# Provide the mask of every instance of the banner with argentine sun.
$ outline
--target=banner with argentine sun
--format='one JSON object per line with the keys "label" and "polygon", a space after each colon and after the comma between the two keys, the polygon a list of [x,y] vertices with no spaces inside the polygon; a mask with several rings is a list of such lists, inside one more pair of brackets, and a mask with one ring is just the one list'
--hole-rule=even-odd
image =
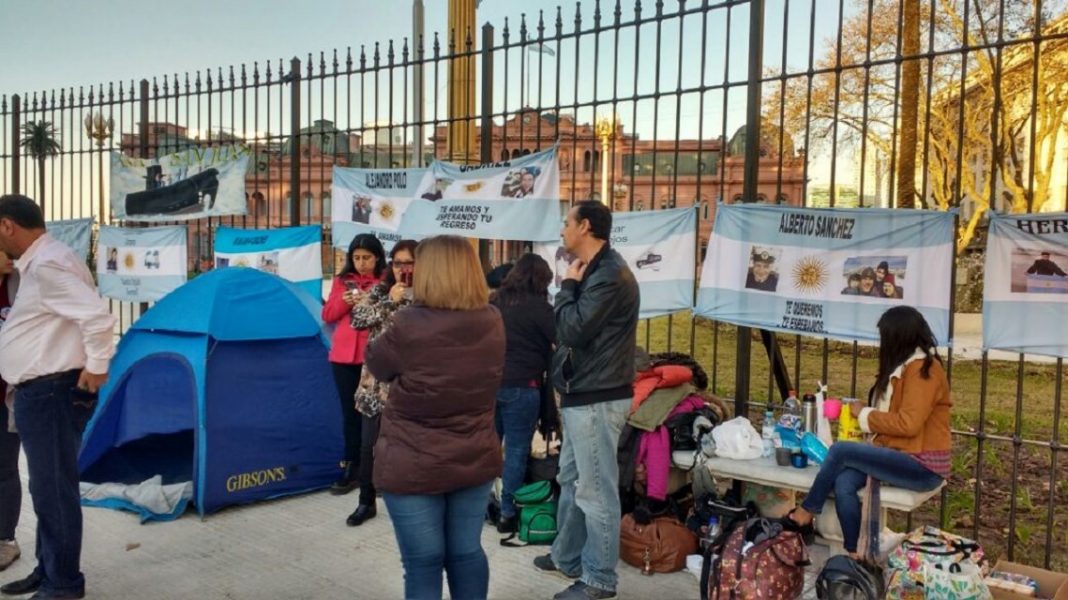
{"label": "banner with argentine sun", "polygon": [[321,225],[258,230],[217,227],[215,234],[215,268],[246,267],[274,274],[296,284],[310,294],[312,298],[322,301],[322,274]]}
{"label": "banner with argentine sun", "polygon": [[401,231],[420,236],[448,234],[477,238],[523,241],[547,241],[558,237],[561,217],[560,206],[560,178],[556,147],[549,150],[502,162],[476,165],[460,165],[437,161],[428,169],[416,191],[416,197],[406,211]]}
{"label": "banner with argentine sun", "polygon": [[332,172],[332,242],[334,247],[345,250],[356,235],[366,233],[374,234],[381,242],[388,252],[396,242],[406,238],[419,239],[423,236],[406,235],[401,226],[405,214],[414,197],[428,169],[381,169],[345,168],[334,166]]}
{"label": "banner with argentine sun", "polygon": [[98,287],[102,296],[130,302],[156,302],[187,281],[187,231],[185,226],[176,226],[141,228],[126,228],[101,226],[98,246],[97,261]]}
{"label": "banner with argentine sun", "polygon": [[247,214],[247,202],[245,194],[245,176],[250,156],[248,147],[240,143],[215,147],[194,147],[156,159],[131,157],[119,152],[111,152],[110,201],[114,218],[140,222],[154,222],[197,219],[216,216]]}
{"label": "banner with argentine sun", "polygon": [[876,324],[883,312],[894,306],[913,306],[923,314],[940,345],[951,345],[949,326],[955,212],[877,209],[810,209],[756,205],[720,205],[703,269],[695,314],[744,326],[852,340],[879,340]]}
{"label": "banner with argentine sun", "polygon": [[46,223],[46,228],[50,236],[71,248],[83,261],[87,259],[90,246],[93,218],[82,218],[69,220],[51,221]]}
{"label": "banner with argentine sun", "polygon": [[[614,213],[611,245],[625,260],[638,281],[640,289],[640,318],[649,318],[693,308],[696,249],[697,214],[693,208],[637,212]],[[534,244],[534,251],[546,259],[555,273],[550,289],[552,295],[557,292],[573,258],[559,242]]]}
{"label": "banner with argentine sun", "polygon": [[983,348],[1012,350],[1018,352],[1068,357],[1068,213],[1048,213],[1028,215],[1000,215],[991,213],[983,279],[984,290],[983,317]]}

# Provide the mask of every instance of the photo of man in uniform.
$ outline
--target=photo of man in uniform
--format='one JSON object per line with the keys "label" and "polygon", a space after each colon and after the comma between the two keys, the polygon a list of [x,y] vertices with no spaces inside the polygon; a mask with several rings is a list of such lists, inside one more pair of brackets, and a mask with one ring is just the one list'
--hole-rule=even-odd
{"label": "photo of man in uniform", "polygon": [[357,223],[369,224],[372,211],[371,197],[366,196],[354,196],[352,220]]}
{"label": "photo of man in uniform", "polygon": [[1041,251],[1040,258],[1035,260],[1031,267],[1025,272],[1029,275],[1054,276],[1054,275],[1062,277],[1068,276],[1058,265],[1051,260],[1051,253],[1048,251]]}
{"label": "photo of man in uniform", "polygon": [[778,273],[773,270],[775,258],[771,253],[763,249],[759,249],[754,247],[751,253],[750,262],[750,266],[748,270],[745,286],[748,289],[772,292],[776,292],[778,281]]}
{"label": "photo of man in uniform", "polygon": [[536,179],[540,173],[539,167],[530,166],[511,172],[508,177],[502,190],[502,196],[514,198],[525,198],[533,195]]}
{"label": "photo of man in uniform", "polygon": [[443,196],[443,193],[453,181],[447,178],[435,178],[434,187],[432,191],[422,194],[421,198],[432,201],[442,200]]}

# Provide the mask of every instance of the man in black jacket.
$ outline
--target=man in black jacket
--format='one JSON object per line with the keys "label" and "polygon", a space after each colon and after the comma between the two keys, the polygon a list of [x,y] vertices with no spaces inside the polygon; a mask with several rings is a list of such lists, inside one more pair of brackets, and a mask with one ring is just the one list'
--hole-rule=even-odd
{"label": "man in black jacket", "polygon": [[637,320],[639,313],[639,289],[634,276],[619,253],[609,246],[613,218],[607,207],[593,200],[576,204],[569,213],[561,233],[564,247],[575,257],[554,303],[558,347],[553,360],[552,382],[561,395],[564,434],[557,480],[561,488],[557,520],[558,532],[550,554],[535,559],[535,567],[579,581],[555,596],[554,600],[598,600],[616,597],[620,512],[616,447],[632,401]]}

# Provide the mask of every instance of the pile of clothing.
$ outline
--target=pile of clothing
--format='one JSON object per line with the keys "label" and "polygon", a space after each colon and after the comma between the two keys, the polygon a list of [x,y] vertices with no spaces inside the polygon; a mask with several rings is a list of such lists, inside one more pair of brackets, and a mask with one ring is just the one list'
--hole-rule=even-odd
{"label": "pile of clothing", "polygon": [[618,454],[621,494],[624,512],[634,512],[637,519],[644,520],[646,516],[666,513],[669,507],[669,495],[686,484],[686,473],[672,467],[672,451],[700,452],[701,433],[709,431],[727,417],[724,403],[707,393],[708,379],[706,373],[691,356],[680,353],[663,353],[647,355],[639,349],[637,372],[634,385],[634,397],[627,423],[621,435]]}

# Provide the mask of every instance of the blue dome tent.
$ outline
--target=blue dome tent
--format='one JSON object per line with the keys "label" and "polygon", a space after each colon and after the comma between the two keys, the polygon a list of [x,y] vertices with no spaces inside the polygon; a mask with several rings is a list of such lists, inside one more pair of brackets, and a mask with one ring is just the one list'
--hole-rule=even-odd
{"label": "blue dome tent", "polygon": [[[98,407],[86,430],[79,460],[82,482],[133,486],[160,474],[164,485],[192,482],[192,500],[201,516],[230,505],[303,492],[327,486],[337,477],[337,460],[343,449],[337,395],[327,359],[328,347],[316,301],[294,285],[276,276],[245,268],[225,268],[201,275],[169,294],[136,321],[120,342]],[[172,507],[169,515],[146,509],[127,499],[97,500],[85,503],[133,509],[145,519],[172,519],[185,509],[185,500]]]}

